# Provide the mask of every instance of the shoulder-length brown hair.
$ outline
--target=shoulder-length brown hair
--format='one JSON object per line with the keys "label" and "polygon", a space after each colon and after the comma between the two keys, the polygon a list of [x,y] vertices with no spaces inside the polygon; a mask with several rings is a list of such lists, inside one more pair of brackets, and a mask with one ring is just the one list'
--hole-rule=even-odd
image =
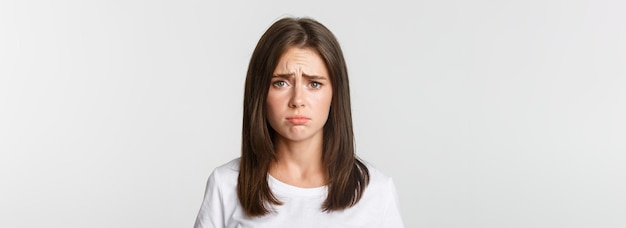
{"label": "shoulder-length brown hair", "polygon": [[242,135],[242,152],[240,160],[240,170],[238,179],[237,192],[241,205],[248,216],[261,216],[271,212],[271,205],[283,204],[272,194],[268,184],[268,173],[270,164],[276,157],[274,145],[276,133],[267,122],[266,100],[273,73],[282,54],[290,47],[310,48],[317,51],[324,61],[329,73],[333,92],[329,116],[323,128],[323,164],[328,176],[328,195],[321,208],[325,212],[345,209],[357,204],[369,182],[369,172],[366,166],[355,156],[348,75],[346,64],[339,44],[336,38],[324,25],[310,18],[282,18],[270,26],[260,39],[251,57],[245,83]]}

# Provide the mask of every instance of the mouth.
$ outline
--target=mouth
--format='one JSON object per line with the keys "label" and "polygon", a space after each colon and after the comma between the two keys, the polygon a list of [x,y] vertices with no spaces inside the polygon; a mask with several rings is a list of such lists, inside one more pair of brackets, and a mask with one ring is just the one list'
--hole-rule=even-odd
{"label": "mouth", "polygon": [[294,115],[296,116],[291,116],[286,118],[288,122],[289,122],[294,125],[303,125],[307,123],[310,119],[309,117],[298,115]]}

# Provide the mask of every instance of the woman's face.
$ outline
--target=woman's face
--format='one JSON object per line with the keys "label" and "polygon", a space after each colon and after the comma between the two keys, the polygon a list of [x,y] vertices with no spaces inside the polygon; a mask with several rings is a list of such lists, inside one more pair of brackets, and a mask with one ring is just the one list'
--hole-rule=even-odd
{"label": "woman's face", "polygon": [[291,47],[281,57],[272,77],[266,103],[267,107],[268,121],[270,125],[278,134],[281,139],[294,142],[298,142],[323,136],[323,127],[327,120],[329,113],[332,96],[332,86],[329,77],[328,71],[322,59],[314,49]]}

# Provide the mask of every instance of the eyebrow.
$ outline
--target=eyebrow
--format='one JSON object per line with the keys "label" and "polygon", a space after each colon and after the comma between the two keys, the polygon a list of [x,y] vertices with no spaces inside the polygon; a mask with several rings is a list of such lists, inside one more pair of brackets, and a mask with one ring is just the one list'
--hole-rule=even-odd
{"label": "eyebrow", "polygon": [[[310,80],[326,80],[327,78],[327,77],[316,75],[312,75],[304,74],[303,72],[302,76]],[[285,74],[277,74],[273,75],[273,77],[277,77],[285,79],[288,79],[294,76],[296,74],[292,73],[289,73]]]}

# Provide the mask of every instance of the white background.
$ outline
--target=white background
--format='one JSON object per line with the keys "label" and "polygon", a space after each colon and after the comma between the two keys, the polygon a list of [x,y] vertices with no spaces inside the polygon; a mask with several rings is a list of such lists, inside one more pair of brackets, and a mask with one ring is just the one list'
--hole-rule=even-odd
{"label": "white background", "polygon": [[96,1],[1,1],[0,13],[0,227],[192,227],[201,202],[208,174],[217,166],[239,156],[243,87],[248,61],[256,42],[271,23],[283,16],[311,16],[333,30],[344,49],[351,80],[357,153],[396,180],[404,223],[409,227],[626,227],[626,12],[625,1],[382,1],[378,2],[306,1],[243,2],[138,0]]}

